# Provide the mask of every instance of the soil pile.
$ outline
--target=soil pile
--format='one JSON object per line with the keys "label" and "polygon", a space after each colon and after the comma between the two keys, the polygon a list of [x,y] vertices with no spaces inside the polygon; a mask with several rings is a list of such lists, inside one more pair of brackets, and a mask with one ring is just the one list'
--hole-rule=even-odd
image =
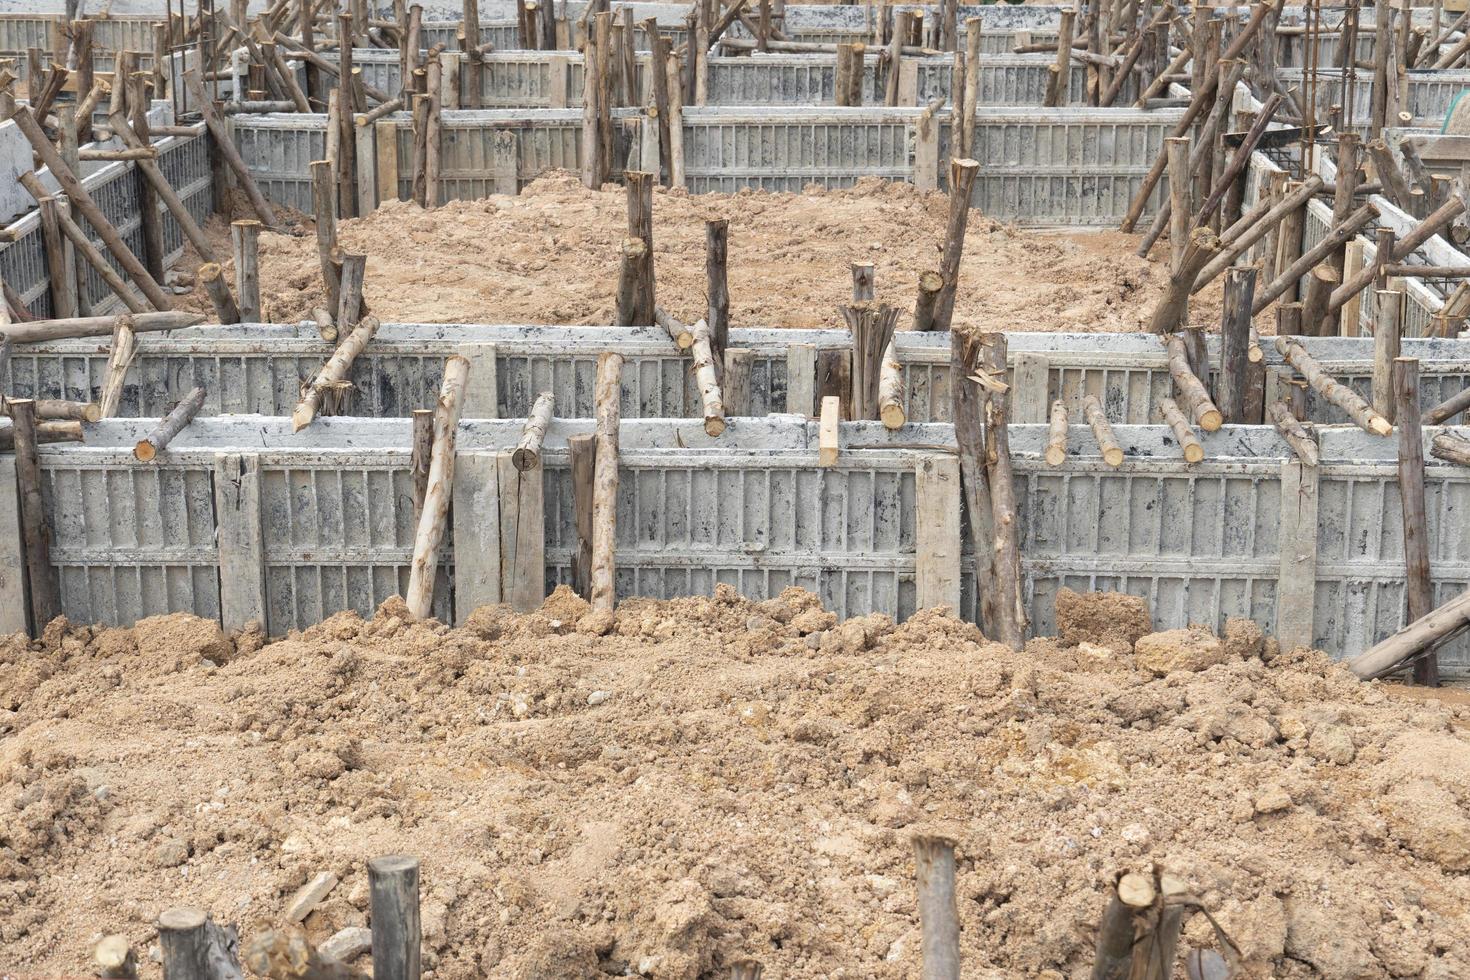
{"label": "soil pile", "polygon": [[[432,211],[394,200],[367,217],[338,224],[343,248],[368,255],[365,298],[383,321],[606,324],[612,321],[620,244],[627,233],[625,192],[618,186],[590,192],[568,173],[553,173],[532,183],[520,195],[449,203]],[[878,299],[911,313],[920,272],[938,268],[948,207],[947,195],[870,178],[847,190],[808,189],[804,194],[752,192],[700,195],[657,189],[654,198],[654,254],[660,306],[690,323],[702,316],[705,297],[705,220],[722,216],[730,221],[728,266],[732,323],[737,326],[841,327],[837,306],[851,301],[850,263],[874,264]],[[1143,327],[1167,280],[1166,262],[1136,258],[1138,236],[1109,231],[1074,233],[1018,229],[971,211],[954,321],[987,329],[1130,332]],[[324,298],[313,232],[298,236],[266,234],[261,239],[261,288],[265,314],[274,323],[307,319]],[[1213,286],[1194,304],[1197,323],[1219,323],[1219,285]],[[209,312],[207,297],[197,290],[186,306]]]}
{"label": "soil pile", "polygon": [[[753,956],[775,977],[916,977],[920,955],[910,838],[917,831],[950,833],[959,843],[959,913],[966,977],[1085,977],[1104,890],[1118,872],[1160,866],[1189,882],[1243,950],[1247,977],[1456,978],[1470,970],[1470,743],[1465,705],[1407,704],[1308,651],[1281,654],[1250,622],[1232,622],[1222,638],[1197,629],[1143,636],[1069,596],[1065,641],[1035,640],[1020,654],[986,643],[973,626],[931,610],[898,627],[877,615],[839,623],[799,589],[757,604],[722,588],[713,598],[625,602],[614,616],[598,616],[564,592],[532,616],[486,607],[459,629],[409,621],[395,600],[367,621],[349,613],[267,646],[256,633],[225,638],[212,623],[171,615],[125,630],[53,626],[37,643],[14,637],[0,646],[0,950],[10,973],[80,972],[100,935],[122,931],[146,955],[162,908],[194,904],[250,934],[277,924],[297,888],[325,871],[341,880],[303,922],[313,940],[367,921],[366,859],[400,851],[423,858],[425,964],[434,977],[576,978],[627,975],[693,980]],[[1184,945],[1211,943],[1209,925],[1195,915]]]}

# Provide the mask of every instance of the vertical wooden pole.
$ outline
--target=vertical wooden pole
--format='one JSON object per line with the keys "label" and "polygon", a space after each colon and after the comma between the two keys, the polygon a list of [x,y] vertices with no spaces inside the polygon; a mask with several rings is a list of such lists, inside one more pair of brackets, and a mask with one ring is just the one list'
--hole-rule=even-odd
{"label": "vertical wooden pole", "polygon": [[346,218],[358,217],[357,200],[355,118],[357,112],[366,110],[366,106],[357,106],[350,82],[353,76],[352,18],[350,14],[340,14],[338,18],[339,30],[339,124],[341,128],[338,165],[339,213]]}
{"label": "vertical wooden pole", "polygon": [[[1406,573],[1406,622],[1414,622],[1428,615],[1434,608],[1426,508],[1423,442],[1420,418],[1419,381],[1419,363],[1417,359],[1400,357],[1393,361],[1393,389],[1398,417],[1398,467]],[[1437,654],[1432,653],[1414,662],[1414,683],[1432,686],[1439,685]]]}
{"label": "vertical wooden pole", "polygon": [[634,322],[640,325],[650,325],[654,323],[654,312],[656,304],[654,259],[653,254],[653,191],[654,175],[639,171],[630,171],[625,173],[628,237],[640,239],[647,247],[641,261],[640,282]]}
{"label": "vertical wooden pole", "polygon": [[434,433],[434,411],[430,409],[413,409],[411,413],[412,420],[411,453],[411,469],[414,523],[415,529],[419,525],[427,492]]}
{"label": "vertical wooden pole", "polygon": [[1376,305],[1373,371],[1371,393],[1374,410],[1391,422],[1395,421],[1396,400],[1394,396],[1394,366],[1400,355],[1401,345],[1401,324],[1403,293],[1397,290],[1379,290],[1375,292]]}
{"label": "vertical wooden pole", "polygon": [[591,605],[594,610],[612,612],[616,602],[615,571],[619,441],[622,355],[606,351],[599,356],[595,390],[596,432],[596,458],[594,475],[591,580]]}
{"label": "vertical wooden pole", "polygon": [[710,333],[712,354],[717,364],[723,364],[723,353],[728,345],[729,319],[729,298],[727,274],[728,242],[728,219],[720,218],[706,220],[706,262],[707,304],[706,319]]}
{"label": "vertical wooden pole", "polygon": [[723,370],[720,376],[721,403],[726,417],[745,417],[752,415],[751,398],[751,368],[753,360],[753,350],[726,348],[723,357]]}
{"label": "vertical wooden pole", "polygon": [[337,209],[338,199],[333,181],[332,164],[327,160],[312,161],[309,166],[312,182],[312,195],[318,253],[326,297],[327,307],[335,315],[339,308],[339,277],[334,255],[337,245]]}
{"label": "vertical wooden pole", "polygon": [[1256,280],[1256,269],[1252,267],[1228,269],[1225,282],[1221,330],[1221,366],[1216,395],[1216,403],[1226,424],[1239,424],[1246,421],[1245,409],[1248,371],[1250,367],[1249,356],[1252,305]]}
{"label": "vertical wooden pole", "polygon": [[591,584],[593,528],[593,495],[597,448],[597,437],[593,434],[580,434],[567,437],[573,490],[574,515],[577,533],[577,549],[572,562],[573,590],[585,599],[591,598]]}
{"label": "vertical wooden pole", "polygon": [[941,270],[944,281],[936,300],[933,330],[948,330],[951,325],[967,223],[974,183],[978,173],[979,163],[969,159],[954,159],[950,166],[949,212]]}
{"label": "vertical wooden pole", "polygon": [[377,857],[369,861],[373,973],[374,980],[419,980],[421,973],[420,870],[418,858],[399,855]]}
{"label": "vertical wooden pole", "polygon": [[16,472],[20,495],[20,512],[28,578],[33,630],[37,636],[61,610],[58,578],[50,557],[50,528],[44,508],[41,470],[37,451],[35,403],[29,399],[9,399],[6,403],[12,422]]}
{"label": "vertical wooden pole", "polygon": [[656,22],[653,18],[647,18],[641,24],[648,38],[651,52],[649,66],[658,136],[660,171],[666,186],[672,178],[671,166],[673,152],[669,113],[668,68],[669,46],[666,38],[658,32]]}
{"label": "vertical wooden pole", "polygon": [[446,525],[453,484],[456,436],[470,364],[462,355],[452,355],[446,361],[434,421],[434,436],[429,475],[421,519],[417,525],[408,590],[405,600],[410,614],[417,619],[427,618],[431,613],[441,545]]}
{"label": "vertical wooden pole", "polygon": [[[990,392],[985,401],[985,462],[992,506],[993,556],[993,589],[996,618],[995,631],[999,641],[1018,651],[1024,647],[1026,630],[1019,548],[1019,515],[1008,443],[1009,390]],[[1007,341],[1003,332],[986,332],[978,337],[978,368],[994,378],[1006,378]],[[966,385],[975,384],[967,378],[952,378],[952,383]]]}
{"label": "vertical wooden pole", "polygon": [[59,319],[78,316],[77,279],[73,253],[62,232],[58,211],[59,205],[55,198],[47,196],[39,201],[40,216],[53,311],[53,315]]}
{"label": "vertical wooden pole", "polygon": [[207,917],[203,911],[190,908],[177,908],[164,911],[158,918],[158,927],[164,980],[197,980],[211,975],[207,954]]}
{"label": "vertical wooden pole", "polygon": [[231,224],[231,235],[235,273],[235,289],[242,322],[263,322],[262,316],[258,264],[258,238],[262,223],[255,220],[239,220]]}
{"label": "vertical wooden pole", "polygon": [[962,331],[951,331],[950,385],[952,402],[951,412],[959,458],[963,494],[976,570],[981,625],[987,636],[995,637],[993,545],[994,537],[992,533],[993,509],[983,464],[985,453],[983,430],[984,407],[982,391],[978,385],[960,381],[974,373],[973,338]]}
{"label": "vertical wooden pole", "polygon": [[1071,53],[1077,13],[1075,9],[1064,9],[1060,15],[1060,25],[1056,60],[1049,74],[1043,105],[1050,107],[1064,106],[1068,104],[1070,88]]}
{"label": "vertical wooden pole", "polygon": [[607,175],[602,169],[600,119],[598,102],[600,94],[596,68],[598,61],[595,35],[590,32],[583,45],[584,78],[581,141],[581,165],[582,183],[586,188],[599,189]]}
{"label": "vertical wooden pole", "polygon": [[921,980],[960,980],[959,926],[955,892],[955,842],[946,838],[931,836],[914,836],[913,844],[915,854],[919,912],[921,923],[922,963]]}
{"label": "vertical wooden pole", "polygon": [[1192,175],[1188,163],[1190,155],[1191,141],[1187,136],[1165,138],[1168,165],[1168,183],[1170,199],[1170,220],[1169,229],[1171,256],[1171,270],[1177,272],[1188,244],[1190,223],[1193,215],[1191,196]]}

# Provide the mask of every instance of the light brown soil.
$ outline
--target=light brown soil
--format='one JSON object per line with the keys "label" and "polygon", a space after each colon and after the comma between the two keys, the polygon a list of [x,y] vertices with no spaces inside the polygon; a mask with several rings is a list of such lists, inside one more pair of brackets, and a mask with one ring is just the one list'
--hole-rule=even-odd
{"label": "light brown soil", "polygon": [[[953,834],[961,857],[958,900],[966,978],[1085,978],[1105,887],[1119,871],[1158,864],[1187,880],[1243,950],[1246,977],[1457,978],[1470,970],[1470,743],[1466,705],[1406,704],[1311,653],[1279,655],[1257,635],[1227,637],[1221,662],[1160,677],[1078,635],[1072,648],[1034,640],[1021,655],[983,642],[973,626],[927,611],[897,629],[880,616],[835,625],[804,593],[757,605],[723,589],[715,598],[623,603],[614,622],[593,623],[580,600],[558,594],[540,615],[514,617],[486,608],[462,629],[407,623],[397,602],[367,623],[347,614],[270,646],[179,615],[145,622],[134,630],[53,628],[35,645],[14,637],[0,646],[0,971],[28,976],[83,971],[90,946],[105,932],[123,931],[146,957],[162,908],[197,904],[250,935],[273,924],[295,889],[320,870],[343,879],[305,924],[314,939],[365,920],[365,860],[399,851],[423,857],[426,976],[711,978],[748,955],[781,978],[917,976],[920,956],[909,836],[921,829]],[[1210,942],[1210,927],[1197,915],[1186,926],[1186,945]]]}
{"label": "light brown soil", "polygon": [[[366,218],[341,222],[340,239],[344,249],[369,255],[365,295],[374,313],[387,322],[442,322],[607,324],[613,316],[619,245],[626,234],[625,192],[618,187],[589,192],[572,174],[558,173],[540,178],[518,196],[496,196],[425,211],[410,203],[390,202]],[[702,315],[705,292],[705,220],[730,219],[728,272],[734,326],[837,327],[843,324],[835,308],[851,300],[850,262],[874,264],[878,299],[911,312],[918,275],[938,266],[948,208],[948,196],[871,178],[849,190],[695,195],[657,190],[654,205],[655,261],[659,304],[690,323]],[[1167,246],[1156,248],[1151,261],[1133,255],[1139,237],[1115,232],[1042,232],[1004,225],[971,211],[954,321],[987,329],[1128,332],[1145,325],[1166,279]],[[307,319],[323,298],[314,234],[307,226],[299,237],[266,234],[262,239],[261,282],[266,316],[275,323]],[[1219,284],[1202,293],[1193,312],[1195,323],[1219,323]],[[207,312],[208,300],[198,291],[187,307]]]}

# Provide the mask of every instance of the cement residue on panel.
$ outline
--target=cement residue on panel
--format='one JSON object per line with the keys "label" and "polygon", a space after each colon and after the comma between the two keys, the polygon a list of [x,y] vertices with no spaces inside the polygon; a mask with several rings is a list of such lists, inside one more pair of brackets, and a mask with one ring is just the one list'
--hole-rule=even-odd
{"label": "cement residue on panel", "polygon": [[[390,202],[368,217],[339,223],[343,248],[368,255],[365,298],[384,322],[524,322],[587,324],[612,322],[620,243],[626,234],[625,192],[618,186],[589,192],[569,173],[542,177],[517,196],[496,196],[425,211],[410,203]],[[938,268],[948,209],[948,196],[870,178],[852,189],[794,194],[752,192],[701,195],[656,191],[654,210],[654,249],[659,304],[690,323],[702,316],[705,299],[705,220],[728,218],[731,321],[736,326],[836,327],[842,324],[835,307],[851,301],[850,263],[873,263],[879,300],[912,311],[919,273]],[[971,211],[954,320],[988,329],[1130,332],[1144,327],[1167,279],[1167,247],[1156,248],[1154,261],[1135,257],[1137,237],[1116,232],[1040,232],[1004,225]],[[324,296],[314,234],[296,237],[267,234],[261,238],[261,286],[266,315],[275,323],[309,318]],[[1196,323],[1213,326],[1219,319],[1219,285],[1205,291],[1191,309]],[[209,301],[197,291],[190,306],[206,313]]]}
{"label": "cement residue on panel", "polygon": [[[80,973],[98,936],[122,931],[138,948],[151,977],[156,915],[169,905],[197,905],[250,934],[276,924],[300,887],[323,873],[340,879],[302,921],[313,941],[368,922],[365,859],[400,851],[422,857],[425,965],[437,978],[641,975],[659,980],[728,974],[732,960],[754,956],[779,978],[917,976],[920,950],[909,835],[939,827],[956,836],[965,977],[1085,977],[1105,886],[1119,870],[1161,865],[1187,881],[1244,951],[1244,977],[1457,977],[1470,968],[1470,880],[1464,876],[1470,706],[1446,702],[1408,703],[1309,652],[1279,654],[1272,642],[1226,642],[1222,662],[1159,677],[1079,627],[1069,648],[1039,639],[1018,654],[983,641],[974,626],[928,611],[897,627],[878,615],[838,624],[805,592],[755,604],[723,588],[714,598],[628,602],[604,622],[564,594],[524,617],[487,606],[460,629],[407,621],[400,601],[366,621],[348,613],[264,647],[258,634],[222,641],[211,625],[168,616],[130,630],[53,627],[35,644],[14,637],[0,645],[0,930],[6,969],[24,974]],[[1209,925],[1197,915],[1186,926],[1186,946],[1211,942]]]}

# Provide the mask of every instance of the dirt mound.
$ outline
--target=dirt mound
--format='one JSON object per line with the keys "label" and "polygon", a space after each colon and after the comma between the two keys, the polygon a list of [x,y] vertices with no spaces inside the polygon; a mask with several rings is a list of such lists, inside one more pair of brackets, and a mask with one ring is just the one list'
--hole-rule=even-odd
{"label": "dirt mound", "polygon": [[[423,857],[425,964],[437,978],[642,976],[692,980],[752,956],[781,978],[917,976],[919,953],[910,835],[936,828],[958,839],[961,935],[966,977],[1084,977],[1106,885],[1118,871],[1161,866],[1190,883],[1245,952],[1247,977],[1413,977],[1442,980],[1470,971],[1469,706],[1397,700],[1314,654],[1231,636],[1211,657],[1160,676],[1129,654],[1035,640],[1020,654],[985,642],[973,626],[930,610],[901,625],[876,615],[838,624],[805,592],[757,604],[722,588],[713,598],[625,602],[597,636],[584,606],[563,593],[533,616],[486,608],[462,629],[408,622],[394,606],[366,621],[348,613],[268,646],[176,616],[128,630],[56,628],[34,644],[17,637],[0,644],[0,946],[7,971],[79,973],[100,934],[121,931],[146,953],[162,908],[194,904],[250,934],[279,922],[297,890],[323,872],[340,879],[303,922],[314,941],[367,922],[366,859],[389,852]],[[1196,915],[1184,943],[1209,944],[1210,927]]]}
{"label": "dirt mound", "polygon": [[[590,192],[570,173],[554,173],[538,179],[517,196],[494,196],[426,211],[410,203],[391,201],[367,217],[339,222],[343,248],[368,255],[365,298],[384,321],[607,324],[612,320],[620,243],[626,234],[625,192],[618,186]],[[660,305],[691,323],[704,314],[706,219],[728,218],[731,321],[735,326],[840,327],[836,307],[851,300],[850,262],[874,264],[878,299],[911,312],[919,273],[938,267],[948,206],[947,195],[868,177],[852,189],[695,195],[658,188],[654,202],[654,250]],[[988,329],[1132,332],[1144,325],[1167,280],[1166,264],[1134,257],[1138,236],[1109,231],[1074,233],[1022,230],[971,212],[954,321]],[[273,323],[306,319],[324,301],[314,234],[265,235],[261,239],[261,281],[264,310]],[[1192,303],[1195,322],[1213,325],[1219,321],[1219,286],[1214,286]],[[198,289],[183,305],[208,313],[209,299]],[[228,257],[227,228],[218,220],[210,233],[224,243],[215,250]]]}

